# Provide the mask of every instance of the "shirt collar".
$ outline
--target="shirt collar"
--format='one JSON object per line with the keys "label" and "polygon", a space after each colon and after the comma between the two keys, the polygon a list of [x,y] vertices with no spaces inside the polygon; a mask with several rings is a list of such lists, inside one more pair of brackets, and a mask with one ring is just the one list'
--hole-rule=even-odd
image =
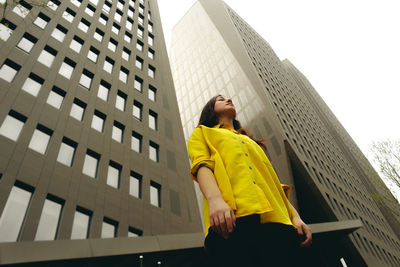
{"label": "shirt collar", "polygon": [[223,128],[231,131],[235,133],[238,133],[234,128],[230,127],[230,126],[223,123],[219,123],[221,124],[218,124],[212,128]]}

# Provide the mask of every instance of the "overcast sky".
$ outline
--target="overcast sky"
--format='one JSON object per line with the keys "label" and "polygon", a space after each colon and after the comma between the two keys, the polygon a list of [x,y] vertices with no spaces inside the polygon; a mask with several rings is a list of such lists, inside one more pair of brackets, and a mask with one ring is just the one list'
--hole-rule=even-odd
{"label": "overcast sky", "polygon": [[[400,139],[400,65],[400,0],[337,0],[333,1],[311,0],[226,0],[225,2],[232,8],[268,42],[281,60],[287,58],[305,75],[361,149],[367,156],[371,142],[388,138],[393,139]],[[169,51],[172,28],[193,4],[195,0],[158,0],[167,47]]]}

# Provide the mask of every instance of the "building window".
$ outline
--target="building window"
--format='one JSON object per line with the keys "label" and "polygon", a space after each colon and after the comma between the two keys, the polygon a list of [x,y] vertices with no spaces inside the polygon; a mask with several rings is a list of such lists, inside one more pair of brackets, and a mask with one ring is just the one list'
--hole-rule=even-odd
{"label": "building window", "polygon": [[[133,22],[134,23],[132,19],[129,17],[128,17],[126,23],[126,27],[128,30],[132,30],[133,26]],[[127,12],[129,13],[129,11]],[[129,16],[129,14],[127,15]]]}
{"label": "building window", "polygon": [[131,52],[130,50],[125,47],[123,47],[122,54],[122,58],[126,60],[127,61],[129,61],[130,56]]}
{"label": "building window", "polygon": [[70,79],[72,75],[74,69],[76,65],[76,63],[67,57],[65,57],[63,62],[59,70],[59,74],[63,76],[68,79]]}
{"label": "building window", "polygon": [[75,98],[72,105],[70,113],[70,116],[78,120],[78,121],[82,121],[83,119],[84,112],[86,107],[86,104],[80,100],[76,98]]}
{"label": "building window", "polygon": [[106,119],[106,115],[102,113],[97,110],[95,110],[94,113],[91,125],[92,128],[100,132],[103,132],[104,128],[104,124]]}
{"label": "building window", "polygon": [[62,209],[65,201],[49,194],[46,199],[43,207],[36,234],[34,240],[38,241],[41,240],[55,240],[57,235]]}
{"label": "building window", "polygon": [[157,89],[154,87],[150,85],[149,84],[148,97],[149,99],[155,102],[156,100],[156,93]]}
{"label": "building window", "polygon": [[148,20],[151,20],[151,13],[152,12],[148,11]]}
{"label": "building window", "polygon": [[91,85],[92,79],[93,81],[94,74],[87,70],[88,69],[83,69],[82,75],[81,75],[80,79],[79,84],[84,87],[84,88],[89,90]]}
{"label": "building window", "polygon": [[19,43],[18,42],[17,47],[28,53],[31,51],[35,43],[36,43],[38,39],[30,34],[26,32],[25,32]]}
{"label": "building window", "polygon": [[137,198],[141,198],[141,193],[142,179],[142,175],[139,174],[133,171],[131,171],[130,176],[130,185],[129,194]]}
{"label": "building window", "polygon": [[140,14],[139,13],[138,19],[138,23],[143,26],[144,22],[144,17]]}
{"label": "building window", "polygon": [[148,67],[148,76],[152,78],[155,78],[155,67],[154,67],[149,64]]}
{"label": "building window", "polygon": [[142,16],[144,12],[144,6],[141,4],[143,4],[142,2],[139,6],[139,12]]}
{"label": "building window", "polygon": [[110,39],[110,40],[108,44],[108,48],[112,51],[115,52],[118,45],[118,43],[115,39],[111,38]]}
{"label": "building window", "polygon": [[115,104],[116,108],[122,111],[125,111],[125,108],[127,96],[126,94],[118,90],[116,98],[116,102]]}
{"label": "building window", "polygon": [[66,92],[55,86],[54,85],[52,89],[50,92],[46,102],[50,105],[58,109],[60,109],[64,98],[66,94]]}
{"label": "building window", "polygon": [[19,3],[14,7],[13,12],[22,17],[23,18],[25,18],[29,13],[29,12],[32,8],[32,6],[26,2],[22,0],[17,2]]}
{"label": "building window", "polygon": [[78,7],[80,7],[80,6],[82,2],[82,0],[71,0],[71,4],[72,3]]}
{"label": "building window", "polygon": [[113,32],[118,35],[121,27],[119,25],[115,23],[113,23],[112,29],[112,33]]}
{"label": "building window", "polygon": [[154,161],[157,162],[159,162],[159,145],[151,141],[149,143],[149,158]]}
{"label": "building window", "polygon": [[104,12],[109,13],[111,9],[112,5],[112,4],[107,1],[105,1],[103,7],[103,11],[106,11]]}
{"label": "building window", "polygon": [[71,23],[74,19],[76,15],[76,12],[69,8],[67,8],[64,12],[62,16],[64,19]]}
{"label": "building window", "polygon": [[153,46],[154,44],[154,36],[150,34],[148,36],[148,44],[149,46]]}
{"label": "building window", "polygon": [[155,53],[153,49],[149,48],[148,51],[148,56],[150,59],[154,59],[154,55]]}
{"label": "building window", "polygon": [[142,92],[142,89],[143,81],[140,77],[136,76],[135,77],[134,84],[134,88],[140,92]]}
{"label": "building window", "polygon": [[12,81],[17,73],[21,68],[21,66],[13,61],[6,59],[0,69],[0,78],[1,78],[8,82],[12,82]]}
{"label": "building window", "polygon": [[96,6],[98,5],[98,0],[88,0]]}
{"label": "building window", "polygon": [[137,56],[136,57],[135,66],[140,69],[142,69],[143,63],[143,59]]}
{"label": "building window", "polygon": [[102,13],[101,14],[99,20],[100,23],[104,25],[106,25],[108,20],[108,17]]}
{"label": "building window", "polygon": [[123,82],[123,83],[127,83],[129,73],[128,69],[124,68],[126,67],[121,66],[119,76],[119,80]]}
{"label": "building window", "polygon": [[44,79],[33,73],[30,73],[28,77],[24,83],[22,87],[22,90],[36,97],[38,94],[44,82]]}
{"label": "building window", "polygon": [[141,121],[142,119],[142,111],[143,105],[139,102],[135,100],[134,99],[133,106],[133,116],[137,119]]}
{"label": "building window", "polygon": [[118,222],[117,222],[106,217],[104,217],[102,227],[101,238],[112,238],[117,237]]}
{"label": "building window", "polygon": [[74,216],[71,237],[72,240],[81,239],[87,239],[89,236],[89,232],[92,215],[92,212],[88,210],[81,207],[77,206]]}
{"label": "building window", "polygon": [[102,42],[104,36],[104,32],[97,28],[96,29],[94,34],[94,38],[100,42]]}
{"label": "building window", "polygon": [[88,148],[85,156],[84,163],[82,171],[82,173],[87,175],[93,178],[96,178],[97,176],[98,168],[98,164],[100,159],[100,155],[97,153],[89,149]]}
{"label": "building window", "polygon": [[143,32],[144,30],[142,26],[138,26],[137,32],[137,36],[142,39],[143,37]]}
{"label": "building window", "polygon": [[125,127],[124,125],[116,121],[115,120],[113,125],[112,132],[112,139],[120,143],[122,143],[123,139],[123,134]]}
{"label": "building window", "polygon": [[123,167],[119,164],[112,161],[110,161],[109,164],[108,172],[107,177],[107,184],[113,187],[118,189],[119,188],[120,180],[120,175],[122,168]]}
{"label": "building window", "polygon": [[14,141],[17,141],[19,137],[25,122],[26,122],[27,118],[23,115],[13,110],[10,110],[8,114],[4,120],[0,128],[0,135],[2,135]]}
{"label": "building window", "polygon": [[157,120],[158,114],[151,110],[149,110],[149,128],[154,129],[152,130],[157,130],[158,126],[157,128]]}
{"label": "building window", "polygon": [[139,51],[143,51],[143,45],[144,45],[142,41],[139,40],[138,39],[136,43],[136,47]]}
{"label": "building window", "polygon": [[151,34],[153,31],[153,25],[150,21],[148,24],[148,30]]}
{"label": "building window", "polygon": [[78,28],[84,32],[84,33],[88,33],[87,32],[90,26],[90,22],[83,18],[82,18],[78,25]]}
{"label": "building window", "polygon": [[83,43],[84,45],[84,40],[75,35],[72,40],[70,46],[71,49],[78,53],[80,53],[80,51],[82,47]]}
{"label": "building window", "polygon": [[122,18],[123,14],[120,10],[117,9],[115,13],[114,18],[118,23],[120,23]]}
{"label": "building window", "polygon": [[77,145],[77,143],[65,137],[63,137],[59,152],[57,159],[57,161],[65,165],[70,167],[73,163],[74,155]]}
{"label": "building window", "polygon": [[44,29],[50,20],[50,18],[41,12],[37,15],[39,16],[35,19],[34,24],[42,29]]}
{"label": "building window", "polygon": [[132,39],[133,35],[132,37],[132,34],[126,31],[125,30],[124,40],[129,43],[131,43]]}
{"label": "building window", "polygon": [[7,41],[8,39],[16,28],[16,25],[4,18],[0,21],[0,39],[4,40],[2,41]]}
{"label": "building window", "polygon": [[89,16],[93,17],[93,16],[96,11],[96,9],[91,5],[89,3],[85,9],[85,14],[86,12]]}
{"label": "building window", "polygon": [[117,2],[117,8],[121,10],[125,9],[124,8],[124,6],[125,2],[120,0]]}
{"label": "building window", "polygon": [[97,96],[101,99],[102,99],[107,102],[108,100],[109,92],[111,88],[111,84],[101,79],[99,87],[98,94]]}
{"label": "building window", "polygon": [[16,242],[23,227],[23,223],[29,206],[34,189],[30,186],[23,184],[18,181],[17,180],[14,186],[13,186],[9,195],[3,211],[0,218],[0,242]]}
{"label": "building window", "polygon": [[48,0],[47,7],[48,7],[54,11],[56,11],[58,7],[61,3],[60,1],[56,0],[50,0],[49,2]]}
{"label": "building window", "polygon": [[54,60],[56,55],[57,55],[57,51],[51,47],[47,45],[46,45],[44,49],[39,56],[37,60],[44,65],[50,68]]}
{"label": "building window", "polygon": [[49,142],[51,137],[53,133],[53,131],[46,127],[40,124],[38,124],[34,132],[28,147],[33,150],[34,150],[39,153],[44,154],[46,153]]}
{"label": "building window", "polygon": [[139,153],[141,153],[142,147],[142,135],[134,131],[132,131],[131,148],[133,150]]}
{"label": "building window", "polygon": [[134,10],[133,6],[130,6],[128,9],[128,17],[133,18],[134,16]]}
{"label": "building window", "polygon": [[161,207],[161,185],[153,181],[150,181],[150,204],[157,207]]}
{"label": "building window", "polygon": [[59,24],[58,24],[54,30],[53,31],[51,35],[52,37],[61,42],[63,42],[66,35],[68,31],[66,28]]}
{"label": "building window", "polygon": [[114,60],[108,57],[106,57],[104,62],[103,69],[107,72],[111,74],[113,69],[113,66],[115,62]]}
{"label": "building window", "polygon": [[143,235],[143,231],[137,229],[133,227],[129,227],[128,230],[128,237],[136,237],[141,236]]}
{"label": "building window", "polygon": [[100,51],[95,48],[96,47],[91,46],[88,52],[88,53],[87,57],[92,61],[95,63],[97,62],[98,57],[100,53]]}

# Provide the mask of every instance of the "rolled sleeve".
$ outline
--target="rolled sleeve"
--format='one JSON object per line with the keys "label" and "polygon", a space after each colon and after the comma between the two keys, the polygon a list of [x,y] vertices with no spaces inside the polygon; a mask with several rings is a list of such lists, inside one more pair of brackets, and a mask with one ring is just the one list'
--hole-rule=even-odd
{"label": "rolled sleeve", "polygon": [[207,167],[213,171],[215,166],[215,162],[210,152],[209,148],[204,138],[201,128],[196,128],[193,132],[188,142],[188,147],[189,157],[192,163],[190,171],[192,179],[197,181],[197,175],[198,169],[202,166]]}
{"label": "rolled sleeve", "polygon": [[282,184],[281,183],[282,188],[287,199],[289,199],[289,195],[290,193],[291,187],[290,185]]}

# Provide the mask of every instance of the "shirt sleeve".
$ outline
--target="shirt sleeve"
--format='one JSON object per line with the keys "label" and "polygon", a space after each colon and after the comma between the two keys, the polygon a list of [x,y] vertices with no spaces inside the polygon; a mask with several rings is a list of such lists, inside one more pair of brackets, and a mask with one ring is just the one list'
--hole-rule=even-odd
{"label": "shirt sleeve", "polygon": [[289,199],[289,195],[291,188],[291,186],[285,184],[281,184],[283,190],[287,199]]}
{"label": "shirt sleeve", "polygon": [[188,142],[188,147],[189,157],[192,163],[190,171],[192,180],[197,181],[197,173],[198,169],[202,166],[206,166],[213,171],[215,166],[214,160],[210,153],[210,150],[205,140],[202,129],[198,126],[193,132]]}

